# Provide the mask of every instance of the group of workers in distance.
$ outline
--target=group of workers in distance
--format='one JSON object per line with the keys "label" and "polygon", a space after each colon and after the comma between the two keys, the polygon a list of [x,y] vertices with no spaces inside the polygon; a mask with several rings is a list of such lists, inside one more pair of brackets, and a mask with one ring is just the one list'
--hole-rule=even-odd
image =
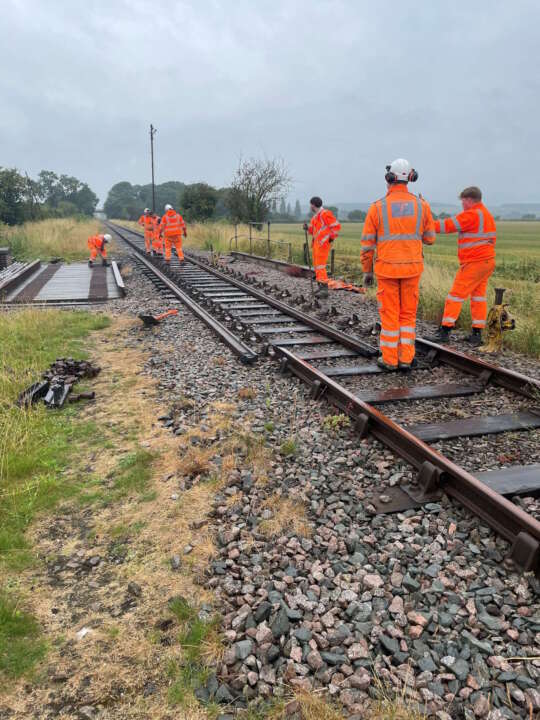
{"label": "group of workers in distance", "polygon": [[151,213],[147,207],[137,222],[144,229],[145,249],[147,254],[158,255],[164,255],[165,262],[170,263],[173,245],[175,247],[178,258],[181,263],[184,259],[182,244],[182,238],[187,236],[186,224],[180,213],[176,212],[170,204],[166,204],[164,208],[165,212],[161,218],[155,213]]}
{"label": "group of workers in distance", "polygon": [[[481,345],[481,332],[486,324],[487,310],[487,283],[495,267],[496,226],[494,219],[483,203],[480,188],[473,186],[465,188],[459,195],[464,211],[446,219],[434,221],[430,207],[426,200],[409,192],[408,184],[418,180],[418,173],[404,158],[398,158],[386,167],[387,194],[371,205],[366,216],[361,239],[361,262],[365,287],[373,286],[375,276],[377,280],[377,301],[381,324],[379,366],[387,371],[411,369],[415,362],[416,321],[420,278],[424,268],[423,245],[433,245],[437,234],[458,233],[458,258],[460,266],[445,302],[441,325],[433,340],[447,342],[464,303],[470,297],[473,330],[466,340],[474,346]],[[318,286],[317,297],[328,297],[329,280],[326,267],[331,245],[337,238],[342,227],[334,214],[324,207],[320,197],[314,196],[310,201],[312,216],[309,225],[304,223],[304,230],[312,236],[313,265]],[[137,222],[144,228],[145,248],[148,254],[164,254],[165,261],[169,264],[173,245],[180,261],[184,260],[182,238],[188,235],[183,217],[168,203],[161,218],[147,208]],[[112,238],[106,234],[90,237],[87,242],[91,252],[89,266],[101,254],[103,264],[107,264],[106,245]],[[354,288],[341,283],[338,287]]]}
{"label": "group of workers in distance", "polygon": [[[415,363],[416,320],[420,278],[424,268],[423,245],[433,245],[437,234],[458,233],[458,260],[460,266],[445,302],[441,325],[433,340],[447,342],[464,303],[470,297],[473,330],[466,340],[476,347],[482,343],[481,332],[487,321],[487,283],[495,267],[496,224],[492,216],[482,202],[482,194],[478,186],[467,187],[460,194],[463,212],[446,219],[434,221],[429,204],[420,196],[409,193],[408,184],[418,180],[418,173],[404,158],[398,158],[386,167],[387,194],[371,205],[366,216],[361,239],[361,261],[365,287],[373,286],[375,276],[377,280],[377,301],[381,324],[379,366],[387,371],[411,369]],[[304,229],[312,235],[313,263],[320,297],[328,297],[328,281],[326,265],[330,247],[337,237],[341,226],[332,212],[322,206],[322,199],[314,196],[310,201],[312,216],[309,226],[305,224]]]}

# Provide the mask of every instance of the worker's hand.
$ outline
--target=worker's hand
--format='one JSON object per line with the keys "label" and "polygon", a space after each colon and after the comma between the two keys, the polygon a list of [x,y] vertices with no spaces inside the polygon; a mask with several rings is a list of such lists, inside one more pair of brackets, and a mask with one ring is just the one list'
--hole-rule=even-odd
{"label": "worker's hand", "polygon": [[306,223],[304,223],[303,226],[304,231],[308,231],[308,224]]}
{"label": "worker's hand", "polygon": [[365,272],[363,276],[363,283],[364,287],[372,287],[374,283],[374,276],[373,272]]}

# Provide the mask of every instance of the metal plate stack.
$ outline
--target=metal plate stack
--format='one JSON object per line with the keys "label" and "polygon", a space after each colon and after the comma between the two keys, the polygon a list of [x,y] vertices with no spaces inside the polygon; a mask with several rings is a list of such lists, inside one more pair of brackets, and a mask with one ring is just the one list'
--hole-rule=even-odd
{"label": "metal plate stack", "polygon": [[9,247],[0,247],[0,270],[7,268],[11,264],[11,260],[10,249]]}

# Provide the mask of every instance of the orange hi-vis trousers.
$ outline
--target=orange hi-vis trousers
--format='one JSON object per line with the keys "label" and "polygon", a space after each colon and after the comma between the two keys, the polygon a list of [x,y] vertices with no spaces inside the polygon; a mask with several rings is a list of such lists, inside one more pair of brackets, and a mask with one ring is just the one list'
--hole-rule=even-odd
{"label": "orange hi-vis trousers", "polygon": [[472,324],[472,328],[484,328],[486,324],[487,310],[487,296],[486,296],[488,281],[495,268],[495,258],[470,262],[461,265],[456,275],[451,289],[446,299],[441,324],[446,327],[454,327],[460,313],[464,301],[470,297]]}
{"label": "orange hi-vis trousers", "polygon": [[331,245],[326,238],[320,242],[316,239],[312,242],[313,264],[315,272],[316,281],[323,283],[328,283],[328,277],[326,267]]}
{"label": "orange hi-vis trousers", "polygon": [[150,253],[151,245],[153,236],[152,231],[146,231],[146,229],[144,235],[145,243],[145,247],[146,253]]}
{"label": "orange hi-vis trousers", "polygon": [[184,256],[182,248],[182,236],[180,235],[175,236],[165,237],[165,260],[170,262],[171,256],[171,249],[174,244],[175,248],[180,261],[184,260]]}
{"label": "orange hi-vis trousers", "polygon": [[390,278],[377,276],[378,289],[377,294],[378,307],[381,320],[380,347],[383,361],[389,365],[397,366],[398,362],[411,363],[415,355],[416,317],[419,294],[420,274],[412,277],[402,278]]}
{"label": "orange hi-vis trousers", "polygon": [[152,238],[152,248],[155,253],[162,254],[163,252],[163,240],[161,237],[157,238],[154,235]]}

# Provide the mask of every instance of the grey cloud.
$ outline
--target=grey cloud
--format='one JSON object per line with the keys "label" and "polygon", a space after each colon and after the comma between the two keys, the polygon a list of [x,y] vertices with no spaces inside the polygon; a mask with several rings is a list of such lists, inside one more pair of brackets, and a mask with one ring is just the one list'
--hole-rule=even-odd
{"label": "grey cloud", "polygon": [[279,155],[289,163],[296,184],[292,198],[318,193],[332,201],[369,201],[383,192],[383,164],[397,156],[406,156],[420,172],[419,190],[435,201],[453,201],[462,185],[480,184],[489,202],[540,201],[540,184],[531,169],[536,167],[540,143],[540,89],[537,29],[540,23],[540,8],[536,2],[487,0],[447,4],[416,0],[407,2],[244,0],[181,2],[129,0],[112,1],[5,0],[2,8],[0,163],[34,172],[44,167],[72,173],[88,181],[103,199],[110,185],[122,179],[147,183],[149,174],[147,130],[150,122],[159,128],[156,138],[157,179],[206,180],[219,186],[228,183],[240,155]]}

